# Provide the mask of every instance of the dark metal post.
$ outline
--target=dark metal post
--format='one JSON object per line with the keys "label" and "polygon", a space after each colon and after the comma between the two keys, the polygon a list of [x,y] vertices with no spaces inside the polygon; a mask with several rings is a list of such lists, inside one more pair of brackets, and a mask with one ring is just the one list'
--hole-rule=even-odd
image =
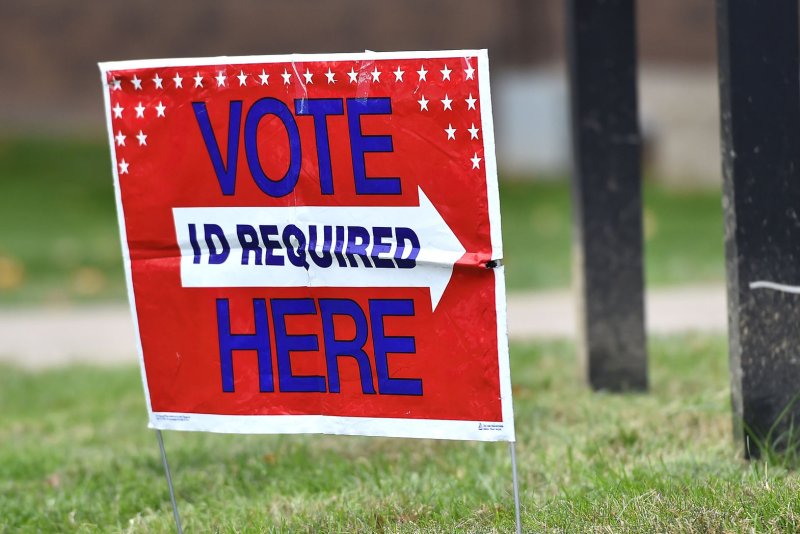
{"label": "dark metal post", "polygon": [[634,0],[567,0],[567,30],[572,122],[573,154],[574,272],[579,304],[579,355],[588,382],[595,389],[618,391],[647,389],[647,359],[644,315],[641,180],[641,143],[638,123]]}
{"label": "dark metal post", "polygon": [[[717,0],[717,13],[721,108],[723,184],[728,291],[731,386],[736,436],[744,441],[745,457],[760,457],[762,445],[782,449],[789,445],[799,445],[800,405],[796,398],[800,390],[800,297],[792,292],[800,282],[800,97],[797,0]],[[793,427],[795,436],[787,435]]]}

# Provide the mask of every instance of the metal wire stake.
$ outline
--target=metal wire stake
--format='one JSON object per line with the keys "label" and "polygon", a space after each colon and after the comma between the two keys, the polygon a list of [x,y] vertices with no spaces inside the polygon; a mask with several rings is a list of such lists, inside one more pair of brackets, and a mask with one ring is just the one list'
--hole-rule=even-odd
{"label": "metal wire stake", "polygon": [[509,445],[511,457],[513,476],[513,487],[515,506],[516,532],[520,534],[522,533],[521,526],[521,519],[520,508],[519,491],[517,467],[515,447],[515,442],[511,441]]}
{"label": "metal wire stake", "polygon": [[[182,527],[179,515],[172,481],[164,444],[161,431],[157,429],[155,431],[159,445],[164,469],[169,489],[170,497],[175,521],[178,534],[183,534]],[[515,472],[515,481],[516,479],[516,470]],[[513,457],[513,451],[512,453],[512,459]]]}

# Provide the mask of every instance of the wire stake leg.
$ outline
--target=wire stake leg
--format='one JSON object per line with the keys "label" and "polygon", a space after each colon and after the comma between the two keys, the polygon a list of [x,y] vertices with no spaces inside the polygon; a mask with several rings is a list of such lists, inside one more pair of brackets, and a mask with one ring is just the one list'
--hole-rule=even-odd
{"label": "wire stake leg", "polygon": [[[183,534],[182,527],[180,519],[172,481],[168,462],[162,435],[161,430],[155,430],[160,449],[162,461],[169,489],[170,496],[176,528],[178,534]],[[513,448],[512,450],[512,459],[513,457]],[[515,481],[516,479],[516,470],[515,472]]]}
{"label": "wire stake leg", "polygon": [[518,475],[517,468],[515,442],[509,442],[509,446],[511,457],[513,476],[513,488],[515,508],[516,532],[518,534],[522,534],[521,525],[520,503],[519,494]]}

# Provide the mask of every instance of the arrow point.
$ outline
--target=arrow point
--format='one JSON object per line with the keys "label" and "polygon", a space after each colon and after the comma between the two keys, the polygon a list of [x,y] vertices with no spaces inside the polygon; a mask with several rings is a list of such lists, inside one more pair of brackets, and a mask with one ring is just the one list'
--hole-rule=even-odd
{"label": "arrow point", "polygon": [[426,214],[421,218],[428,223],[423,230],[427,235],[421,238],[423,243],[422,248],[427,253],[424,261],[429,262],[424,268],[433,270],[429,276],[429,285],[432,307],[432,311],[435,311],[451,279],[454,264],[461,258],[466,251],[460,241],[422,189],[418,186],[419,204],[422,213]]}
{"label": "arrow point", "polygon": [[435,312],[438,305],[448,285],[451,275],[444,279],[444,284],[432,284],[429,289],[430,289],[430,293],[432,309],[432,312]]}

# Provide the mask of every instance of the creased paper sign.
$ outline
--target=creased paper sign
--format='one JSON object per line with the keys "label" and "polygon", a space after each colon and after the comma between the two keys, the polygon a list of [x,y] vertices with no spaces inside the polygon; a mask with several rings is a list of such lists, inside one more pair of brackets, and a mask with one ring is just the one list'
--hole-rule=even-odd
{"label": "creased paper sign", "polygon": [[487,57],[485,50],[155,60],[102,63],[101,68],[129,295],[138,332],[140,360],[152,428],[244,433],[317,433],[514,441],[506,328],[504,276]]}

